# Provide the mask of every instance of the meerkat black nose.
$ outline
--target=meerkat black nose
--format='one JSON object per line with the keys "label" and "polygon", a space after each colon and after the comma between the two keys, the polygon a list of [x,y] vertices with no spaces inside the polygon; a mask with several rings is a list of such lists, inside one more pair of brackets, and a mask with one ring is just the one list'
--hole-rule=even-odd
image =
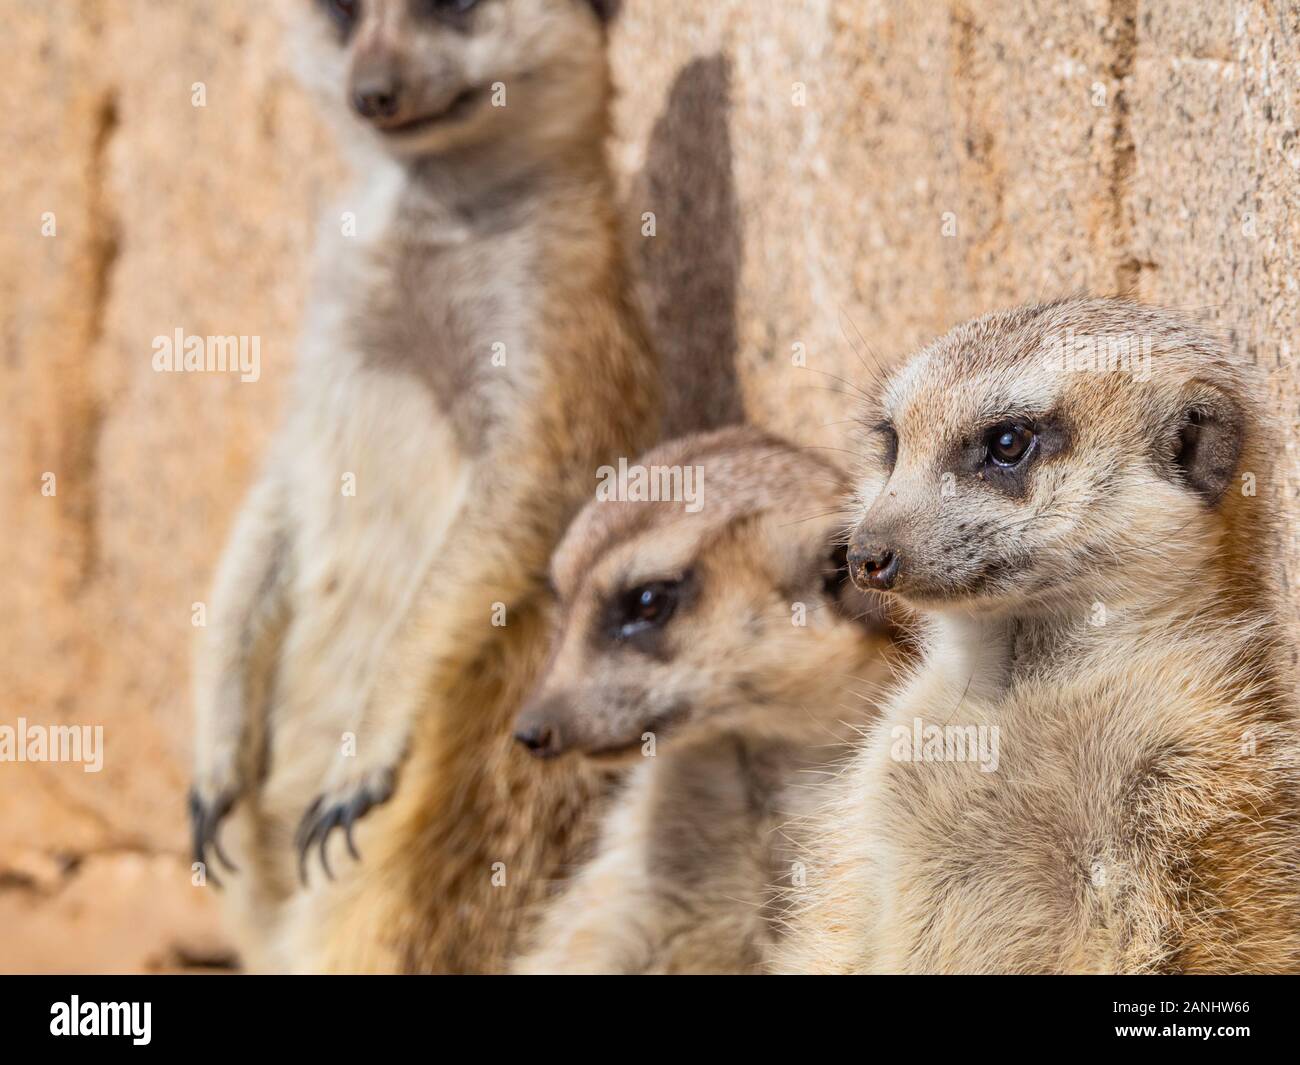
{"label": "meerkat black nose", "polygon": [[847,555],[849,574],[855,585],[864,590],[883,591],[890,589],[896,582],[900,568],[899,554],[891,548],[878,544],[855,544],[850,545]]}
{"label": "meerkat black nose", "polygon": [[400,86],[394,79],[383,78],[360,82],[354,86],[352,102],[357,113],[367,119],[381,119],[390,118],[398,112],[400,100]]}
{"label": "meerkat black nose", "polygon": [[543,723],[522,725],[515,733],[515,739],[525,747],[536,757],[547,757],[558,753],[558,737],[557,732],[551,725]]}

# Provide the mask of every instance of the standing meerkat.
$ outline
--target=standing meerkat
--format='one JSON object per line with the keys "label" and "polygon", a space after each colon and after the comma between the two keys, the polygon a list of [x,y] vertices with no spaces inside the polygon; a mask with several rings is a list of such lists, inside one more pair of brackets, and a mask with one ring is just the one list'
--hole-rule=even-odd
{"label": "standing meerkat", "polygon": [[517,738],[538,757],[579,754],[591,760],[635,764],[602,823],[597,851],[540,919],[534,946],[514,967],[525,973],[744,973],[760,971],[772,938],[774,885],[789,882],[793,870],[784,827],[803,797],[846,753],[872,712],[864,696],[887,680],[889,633],[878,610],[846,580],[842,474],[817,457],[753,429],[741,427],[674,441],[637,460],[649,476],[676,475],[694,487],[695,498],[661,502],[597,501],[589,503],[566,534],[551,564],[563,618],[546,675],[518,719]]}
{"label": "standing meerkat", "polygon": [[[824,819],[809,891],[796,898],[780,968],[796,971],[1171,973],[1285,972],[1300,969],[1300,729],[1276,599],[1270,467],[1274,446],[1253,372],[1206,335],[1168,312],[1101,299],[1065,301],[983,317],[934,342],[893,375],[869,421],[880,445],[860,484],[861,518],[850,540],[850,571],[861,585],[899,596],[929,620],[924,663],[890,703]],[[961,758],[976,735],[993,743],[993,766]]]}
{"label": "standing meerkat", "polygon": [[[603,21],[610,5],[592,0],[300,0],[291,34],[307,80],[324,98],[361,183],[341,206],[355,216],[355,236],[325,231],[290,410],[220,564],[196,676],[197,764],[191,804],[197,858],[230,853],[240,871],[221,877],[238,944],[250,968],[483,970],[501,967],[519,918],[581,840],[585,806],[600,784],[590,773],[545,774],[511,742],[512,713],[544,653],[541,621],[547,560],[565,523],[593,486],[596,467],[644,446],[658,417],[656,370],[632,301],[616,241],[611,177],[604,156],[609,88]],[[407,748],[411,765],[390,809],[362,817],[391,798]],[[338,867],[360,847],[377,875]],[[508,887],[493,887],[495,862],[509,870]],[[322,871],[331,868],[343,881],[334,892]]]}

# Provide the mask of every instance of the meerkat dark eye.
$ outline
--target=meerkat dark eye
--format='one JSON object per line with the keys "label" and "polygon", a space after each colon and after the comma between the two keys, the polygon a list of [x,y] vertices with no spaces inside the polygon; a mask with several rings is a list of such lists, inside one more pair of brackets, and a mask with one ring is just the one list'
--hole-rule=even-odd
{"label": "meerkat dark eye", "polygon": [[679,581],[657,581],[633,587],[619,597],[614,617],[616,633],[619,638],[625,639],[654,628],[659,628],[666,624],[675,610],[678,601]]}
{"label": "meerkat dark eye", "polygon": [[1036,436],[1032,429],[1022,423],[1001,423],[990,430],[986,438],[986,448],[989,459],[999,466],[1008,467],[1016,466],[1023,460],[1034,444]]}
{"label": "meerkat dark eye", "polygon": [[345,30],[351,27],[359,16],[361,4],[359,0],[323,0],[323,5],[330,16],[341,29]]}
{"label": "meerkat dark eye", "polygon": [[431,13],[437,15],[449,15],[456,16],[465,15],[478,4],[479,0],[423,0],[423,6]]}

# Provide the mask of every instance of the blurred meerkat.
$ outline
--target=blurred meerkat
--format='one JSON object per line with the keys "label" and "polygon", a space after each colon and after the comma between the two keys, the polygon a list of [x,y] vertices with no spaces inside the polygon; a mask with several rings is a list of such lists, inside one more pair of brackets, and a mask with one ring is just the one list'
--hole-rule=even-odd
{"label": "blurred meerkat", "polygon": [[[850,572],[862,586],[891,593],[919,610],[931,625],[925,660],[889,705],[823,818],[807,892],[796,896],[778,968],[797,971],[1217,973],[1296,971],[1300,961],[1300,726],[1276,600],[1274,508],[1268,472],[1275,447],[1252,370],[1175,314],[1112,300],[1070,300],[982,317],[935,341],[893,375],[869,421],[880,448],[860,481],[861,517],[849,543]],[[962,759],[954,728],[999,739],[994,767]]]}
{"label": "blurred meerkat", "polygon": [[[565,522],[591,490],[597,466],[644,446],[658,415],[656,374],[616,245],[611,179],[604,156],[609,88],[603,23],[611,5],[589,0],[300,0],[290,35],[306,80],[323,98],[360,182],[342,204],[355,218],[355,236],[325,227],[290,411],[220,563],[196,675],[197,761],[191,805],[197,859],[230,853],[242,869],[226,880],[226,901],[246,963],[252,968],[482,970],[501,967],[523,912],[581,844],[586,805],[600,784],[591,773],[544,773],[510,739],[514,712],[544,654],[545,567]],[[339,868],[344,849],[371,849],[334,890],[311,865]],[[389,800],[409,746],[399,799],[353,834],[366,811]],[[497,866],[509,870],[508,886],[493,883]],[[223,853],[216,831],[229,818]]]}
{"label": "blurred meerkat", "polygon": [[808,791],[830,772],[874,711],[863,695],[886,681],[889,634],[877,607],[846,580],[842,505],[847,496],[841,474],[821,459],[753,429],[741,427],[675,441],[642,456],[637,465],[646,471],[698,471],[699,503],[591,501],[567,532],[551,564],[563,621],[544,679],[518,719],[517,738],[537,756],[580,754],[590,760],[637,763],[603,820],[596,852],[542,917],[532,949],[516,962],[515,971],[533,973],[739,973],[760,971],[772,936],[773,885],[790,881],[793,860],[783,827]]}

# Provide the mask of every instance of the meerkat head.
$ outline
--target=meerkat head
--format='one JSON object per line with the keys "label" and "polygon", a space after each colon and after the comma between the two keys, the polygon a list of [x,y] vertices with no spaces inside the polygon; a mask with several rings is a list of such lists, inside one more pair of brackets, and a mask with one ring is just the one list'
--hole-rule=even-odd
{"label": "meerkat head", "polygon": [[617,0],[298,0],[306,8],[294,34],[304,78],[336,107],[368,130],[393,156],[408,159],[434,155],[509,136],[522,152],[526,144],[563,143],[573,129],[585,127],[605,103],[604,23],[613,16]]}
{"label": "meerkat head", "polygon": [[842,476],[822,460],[753,429],[729,429],[664,445],[629,466],[628,485],[643,471],[663,485],[677,475],[693,479],[691,499],[659,502],[593,500],[575,519],[552,559],[552,579],[559,601],[560,623],[549,666],[517,722],[517,739],[540,757],[577,750],[591,756],[635,755],[649,734],[676,739],[712,727],[742,725],[778,736],[810,707],[837,706],[847,677],[863,673],[861,662],[884,647],[884,631],[875,598],[860,594],[846,578]]}
{"label": "meerkat head", "polygon": [[858,483],[858,519],[850,538],[850,573],[860,587],[893,592],[915,605],[931,608],[1047,610],[1123,597],[1177,572],[1192,578],[1224,562],[1226,521],[1243,506],[1237,479],[1259,453],[1256,388],[1247,368],[1214,340],[1170,313],[1115,300],[1066,301],[989,315],[959,327],[922,350],[892,375],[864,422],[874,440]]}

